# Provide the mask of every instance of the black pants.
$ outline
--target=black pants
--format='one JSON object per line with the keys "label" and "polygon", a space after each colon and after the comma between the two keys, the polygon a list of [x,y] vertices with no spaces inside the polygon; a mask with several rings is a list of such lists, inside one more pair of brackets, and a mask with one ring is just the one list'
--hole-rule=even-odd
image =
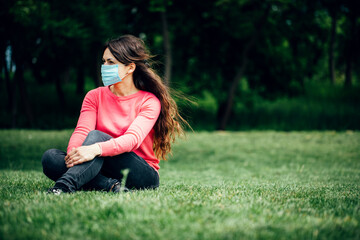
{"label": "black pants", "polygon": [[[43,171],[45,175],[56,182],[54,187],[59,187],[71,192],[74,192],[80,189],[91,190],[103,190],[108,191],[116,181],[121,181],[123,177],[122,170],[128,169],[129,173],[126,180],[125,186],[130,189],[148,189],[157,188],[159,185],[159,175],[145,160],[134,153],[133,152],[125,153],[112,157],[96,157],[92,160],[69,168],[66,167],[65,160],[66,152],[56,149],[48,149],[43,155],[42,159]],[[100,131],[94,130],[89,133],[83,144],[84,145],[90,145],[99,142],[107,141],[113,137]]]}

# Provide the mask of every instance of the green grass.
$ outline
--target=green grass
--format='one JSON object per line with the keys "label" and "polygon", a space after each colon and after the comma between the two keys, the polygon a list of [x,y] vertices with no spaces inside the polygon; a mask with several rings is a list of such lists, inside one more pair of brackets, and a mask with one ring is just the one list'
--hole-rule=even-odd
{"label": "green grass", "polygon": [[158,190],[140,191],[116,195],[100,192],[79,192],[71,195],[49,196],[44,193],[53,183],[42,174],[40,159],[43,151],[52,147],[64,149],[72,131],[51,131],[1,130],[0,159],[0,239],[215,239],[360,239],[360,132],[284,132],[264,131],[242,132],[210,132],[189,133],[187,140],[181,140],[174,147],[174,154],[168,162],[161,162],[161,185]]}

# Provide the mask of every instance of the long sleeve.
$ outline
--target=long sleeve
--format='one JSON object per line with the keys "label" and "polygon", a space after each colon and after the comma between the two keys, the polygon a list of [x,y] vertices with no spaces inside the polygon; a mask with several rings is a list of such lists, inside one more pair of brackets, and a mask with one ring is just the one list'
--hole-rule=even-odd
{"label": "long sleeve", "polygon": [[80,113],[80,114],[77,125],[69,141],[67,152],[71,151],[72,148],[76,148],[82,145],[82,144],[90,131],[95,129],[96,124],[97,106],[97,102],[96,95],[94,91],[89,91],[91,92],[88,92],[84,99]]}
{"label": "long sleeve", "polygon": [[136,93],[126,96],[117,96],[110,91],[109,87],[99,87],[88,92],[84,99],[81,109],[77,125],[69,141],[67,152],[74,148],[81,146],[91,130],[97,130],[105,133],[111,136],[111,140],[99,143],[102,152],[101,156],[113,156],[121,154],[125,152],[133,152],[143,159],[157,171],[159,168],[159,160],[155,155],[153,150],[154,136],[154,132],[153,128],[159,116],[161,109],[161,104],[158,98],[152,93],[140,90]]}
{"label": "long sleeve", "polygon": [[130,152],[135,150],[139,148],[142,143],[147,135],[149,134],[156,122],[160,113],[161,107],[160,101],[154,96],[145,100],[141,106],[139,113],[124,134],[118,137],[105,142],[99,144],[101,148],[102,152],[101,156],[114,156],[126,152]]}

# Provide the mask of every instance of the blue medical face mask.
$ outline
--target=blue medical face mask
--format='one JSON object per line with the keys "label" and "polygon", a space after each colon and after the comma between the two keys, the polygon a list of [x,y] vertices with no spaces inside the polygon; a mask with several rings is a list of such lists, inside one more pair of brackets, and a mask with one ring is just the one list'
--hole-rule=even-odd
{"label": "blue medical face mask", "polygon": [[104,86],[108,86],[119,82],[123,80],[118,76],[118,65],[102,65],[101,68],[101,73],[102,79]]}

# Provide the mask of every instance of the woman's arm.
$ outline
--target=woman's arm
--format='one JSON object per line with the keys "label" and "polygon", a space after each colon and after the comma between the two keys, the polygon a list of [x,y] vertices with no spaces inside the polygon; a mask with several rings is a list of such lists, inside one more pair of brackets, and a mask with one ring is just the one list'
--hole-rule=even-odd
{"label": "woman's arm", "polygon": [[93,89],[92,91],[88,92],[84,99],[80,113],[80,114],[77,125],[69,141],[69,143],[67,149],[67,153],[71,153],[69,152],[74,148],[80,147],[84,141],[90,131],[95,129],[96,124],[97,108],[97,102],[96,93]]}

